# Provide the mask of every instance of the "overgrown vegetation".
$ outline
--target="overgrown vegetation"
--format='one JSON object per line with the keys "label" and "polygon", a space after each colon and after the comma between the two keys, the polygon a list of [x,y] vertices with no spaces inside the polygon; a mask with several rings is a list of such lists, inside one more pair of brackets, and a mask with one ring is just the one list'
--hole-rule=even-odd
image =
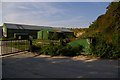
{"label": "overgrown vegetation", "polygon": [[103,39],[102,36],[99,35],[99,36],[94,37],[93,42],[91,45],[91,54],[95,56],[97,56],[101,58],[108,58],[113,59],[118,58],[119,54],[120,56],[118,49],[115,47],[116,46],[111,43],[107,43],[106,40]]}
{"label": "overgrown vegetation", "polygon": [[120,37],[119,35],[120,29],[120,2],[112,2],[107,8],[107,12],[103,15],[99,16],[96,21],[93,22],[90,26],[87,33],[83,36],[86,37],[90,37],[94,38],[93,43],[91,46],[92,51],[91,52],[92,55],[98,56],[102,58],[116,58],[120,57],[120,47],[119,49],[120,45],[119,47],[120,43],[119,41]]}
{"label": "overgrown vegetation", "polygon": [[55,32],[53,34],[49,34],[49,39],[52,40],[57,40],[66,38],[66,37],[63,33],[59,33]]}
{"label": "overgrown vegetation", "polygon": [[69,45],[66,44],[68,43],[65,43],[62,39],[59,44],[54,44],[53,42],[49,42],[51,43],[46,45],[40,45],[42,46],[38,45],[40,46],[34,46],[34,51],[35,49],[39,50],[39,52],[38,50],[39,54],[43,54],[53,56],[75,56],[80,55],[80,54],[83,50],[83,46],[79,45],[80,46],[73,47]]}
{"label": "overgrown vegetation", "polygon": [[[94,56],[100,57],[102,58],[115,59],[120,57],[120,47],[119,49],[120,41],[120,34],[119,36],[120,28],[120,2],[112,2],[107,8],[107,9],[106,13],[98,17],[97,20],[96,20],[90,25],[88,29],[70,29],[75,32],[75,34],[79,33],[79,31],[86,32],[81,36],[79,37],[81,38],[92,38],[92,42],[90,46],[91,50],[90,48],[90,54]],[[83,46],[79,45],[80,46],[73,47],[69,45],[65,45],[67,44],[60,42],[62,43],[58,44],[50,43],[49,45],[45,45],[40,47],[39,52],[40,53],[53,56],[59,55],[68,56],[72,56],[79,55],[82,50],[83,52]],[[54,37],[59,35],[54,34]]]}

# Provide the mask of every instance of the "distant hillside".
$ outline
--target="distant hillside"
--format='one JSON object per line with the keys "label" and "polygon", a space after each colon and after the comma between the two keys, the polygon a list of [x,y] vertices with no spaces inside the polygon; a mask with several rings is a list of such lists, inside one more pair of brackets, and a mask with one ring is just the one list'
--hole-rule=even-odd
{"label": "distant hillside", "polygon": [[119,43],[120,37],[119,33],[120,31],[120,1],[118,2],[114,2],[110,3],[110,5],[105,9],[107,9],[105,14],[102,15],[97,18],[97,20],[96,20],[90,25],[88,30],[86,32],[84,36],[85,37],[94,37],[96,38],[96,42],[94,42],[95,44],[93,46],[93,53],[100,56],[108,57],[108,55],[110,59],[111,58],[120,57],[120,47],[119,49],[120,41]]}
{"label": "distant hillside", "polygon": [[106,13],[98,17],[97,20],[92,23],[89,27],[89,33],[88,31],[89,36],[94,36],[94,34],[99,33],[103,34],[103,35],[107,41],[112,43],[117,44],[118,40],[119,38],[120,40],[120,38],[118,34],[120,31],[120,2],[112,2],[107,8],[107,9]]}

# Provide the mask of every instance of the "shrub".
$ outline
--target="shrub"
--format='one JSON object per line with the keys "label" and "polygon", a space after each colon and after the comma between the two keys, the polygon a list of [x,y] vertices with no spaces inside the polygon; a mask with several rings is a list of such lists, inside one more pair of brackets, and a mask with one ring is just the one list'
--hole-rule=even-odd
{"label": "shrub", "polygon": [[69,45],[56,44],[50,43],[49,45],[45,45],[41,47],[40,52],[41,53],[46,55],[57,56],[61,55],[62,56],[74,56],[79,55],[83,48],[82,46],[73,47]]}
{"label": "shrub", "polygon": [[79,46],[73,47],[72,50],[75,54],[76,52],[76,55],[80,55],[80,54],[83,50],[84,47],[80,45]]}
{"label": "shrub", "polygon": [[57,55],[56,52],[57,48],[55,44],[54,45],[52,41],[51,43],[47,45],[43,45],[40,50],[40,53],[47,55],[49,55],[53,56]]}
{"label": "shrub", "polygon": [[63,46],[65,47],[61,48],[60,53],[61,56],[73,56],[75,54],[71,52],[72,48],[70,45],[66,45],[68,46]]}
{"label": "shrub", "polygon": [[41,47],[41,46],[32,45],[30,49],[32,49],[30,51],[34,52],[38,52],[39,49],[40,51]]}
{"label": "shrub", "polygon": [[95,44],[91,44],[90,48],[91,46],[91,54],[95,56],[97,56],[101,58],[105,58],[114,59],[119,57],[120,56],[119,52],[120,53],[117,49],[113,44],[109,43],[102,39],[97,37],[95,40],[96,43]]}
{"label": "shrub", "polygon": [[39,53],[43,54],[48,55],[49,50],[49,46],[45,46],[47,45],[43,46],[42,46]]}

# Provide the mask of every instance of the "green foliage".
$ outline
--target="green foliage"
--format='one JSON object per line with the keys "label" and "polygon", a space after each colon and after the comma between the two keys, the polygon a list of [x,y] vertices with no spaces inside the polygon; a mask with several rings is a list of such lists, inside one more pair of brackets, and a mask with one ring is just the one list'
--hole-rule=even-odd
{"label": "green foliage", "polygon": [[54,32],[52,36],[51,37],[52,40],[58,40],[59,36],[58,33]]}
{"label": "green foliage", "polygon": [[[112,2],[107,8],[107,12],[104,14],[98,17],[97,20],[96,20],[90,25],[88,29],[70,29],[76,33],[74,34],[76,34],[81,31],[85,31],[84,35],[82,37],[84,38],[91,37],[93,38],[92,43],[90,46],[91,49],[90,50],[91,55],[97,56],[103,58],[107,58],[114,59],[120,57],[120,47],[119,49],[120,41],[119,42],[120,36],[119,34],[120,30],[120,2]],[[66,45],[66,42],[62,41],[61,40],[60,44],[54,44],[50,43],[52,44],[42,46],[41,50],[40,48],[40,53],[41,53],[53,56],[60,55],[66,56],[70,56],[79,55],[81,51],[82,51],[84,46],[83,47],[79,45],[79,46],[74,47],[69,45]],[[55,34],[53,35],[54,39],[60,39],[58,34]],[[70,44],[75,45],[76,45],[76,41],[73,43]],[[85,42],[82,42],[78,41],[77,43],[78,45],[78,42],[83,43]]]}
{"label": "green foliage", "polygon": [[83,48],[83,47],[79,45],[80,46],[74,47],[72,47],[69,45],[55,44],[51,43],[48,45],[43,45],[40,50],[40,53],[47,55],[56,56],[60,56],[58,55],[65,56],[74,56],[79,55]]}
{"label": "green foliage", "polygon": [[[114,59],[120,57],[120,56],[119,52],[120,53],[117,49],[116,51],[116,48],[113,44],[107,43],[103,40],[97,37],[95,40],[97,41],[95,41],[96,43],[91,45],[91,51],[92,55],[97,56],[103,58],[107,58]],[[98,42],[99,42],[99,43],[98,44]]]}
{"label": "green foliage", "polygon": [[95,38],[92,45],[91,46],[91,51],[92,55],[98,56],[102,58],[116,58],[120,57],[120,50],[119,45],[120,45],[119,41],[120,37],[119,33],[120,31],[120,2],[112,2],[107,8],[107,12],[104,14],[98,17],[97,20],[96,20],[89,26],[89,30],[88,31],[85,35],[85,37],[91,37]]}
{"label": "green foliage", "polygon": [[32,50],[30,51],[34,52],[38,52],[41,48],[40,44],[39,46],[37,45],[32,45]]}
{"label": "green foliage", "polygon": [[50,40],[54,40],[65,39],[67,37],[63,34],[65,33],[52,32],[54,33],[49,33],[49,38]]}

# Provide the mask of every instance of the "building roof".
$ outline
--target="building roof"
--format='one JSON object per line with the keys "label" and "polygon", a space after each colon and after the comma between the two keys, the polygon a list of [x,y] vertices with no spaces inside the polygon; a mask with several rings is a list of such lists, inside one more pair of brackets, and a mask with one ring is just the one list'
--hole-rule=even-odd
{"label": "building roof", "polygon": [[46,26],[41,26],[31,25],[19,24],[5,23],[3,24],[6,25],[7,28],[10,29],[23,29],[36,30],[46,29],[59,31],[64,32],[73,32],[69,30],[70,29],[64,28],[59,28]]}
{"label": "building roof", "polygon": [[3,24],[5,24],[7,28],[12,29],[25,29],[34,30],[47,29],[51,29],[53,27],[41,26],[31,25],[19,24],[6,23]]}

